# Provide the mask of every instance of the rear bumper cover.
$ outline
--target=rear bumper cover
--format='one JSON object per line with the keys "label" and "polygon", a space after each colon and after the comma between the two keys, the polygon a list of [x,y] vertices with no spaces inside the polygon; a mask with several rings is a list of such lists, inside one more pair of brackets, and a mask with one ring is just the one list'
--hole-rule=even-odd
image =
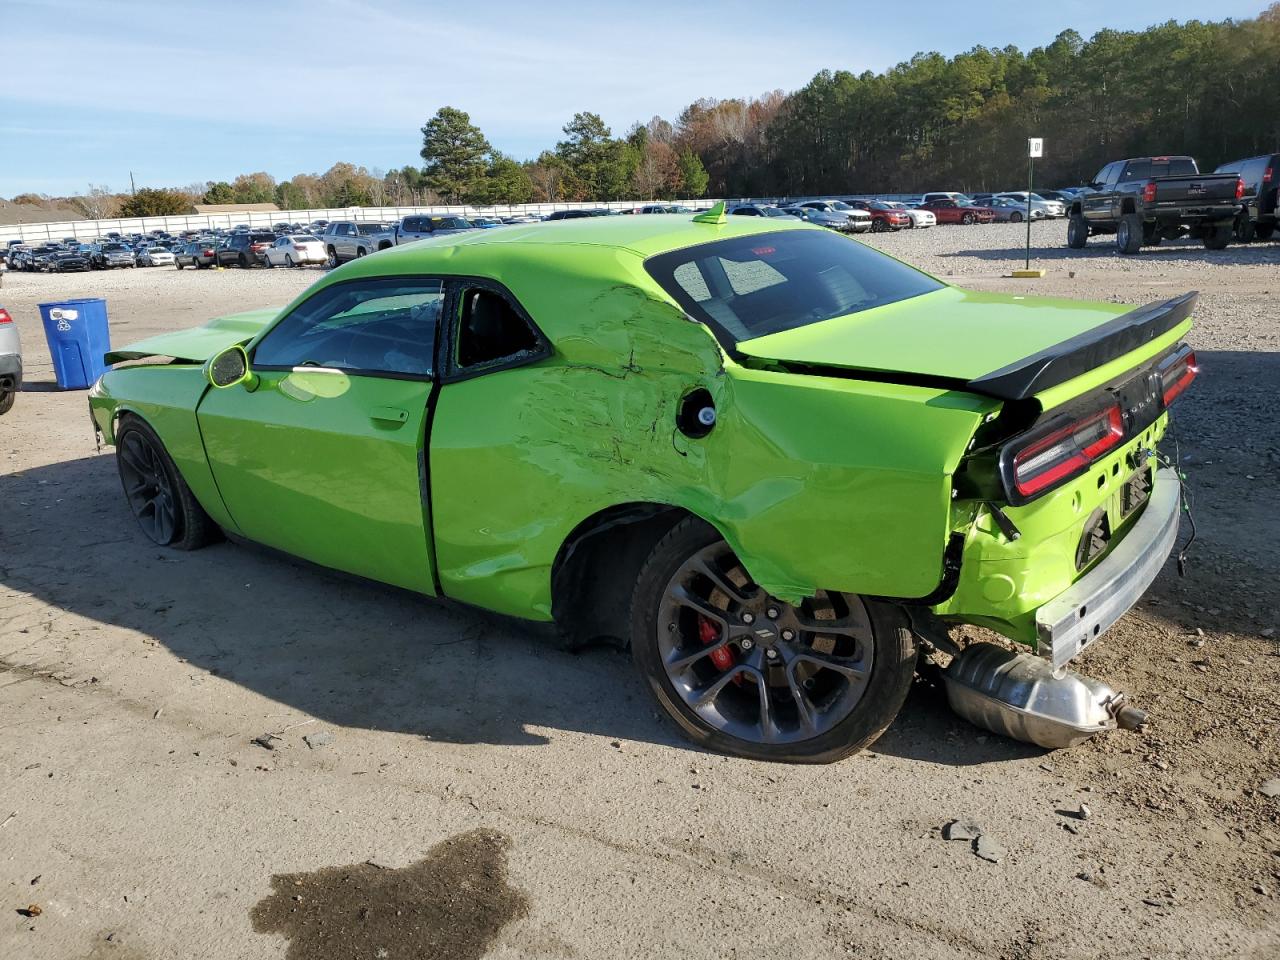
{"label": "rear bumper cover", "polygon": [[20,355],[14,354],[0,354],[0,388],[6,389],[15,389],[20,387],[22,382],[22,363]]}
{"label": "rear bumper cover", "polygon": [[1180,481],[1173,469],[1163,468],[1157,472],[1153,492],[1143,512],[1125,537],[1088,573],[1062,593],[1036,610],[1037,653],[1052,662],[1055,668],[1063,666],[1106,632],[1144,593],[1161,570],[1176,541],[1179,527]]}

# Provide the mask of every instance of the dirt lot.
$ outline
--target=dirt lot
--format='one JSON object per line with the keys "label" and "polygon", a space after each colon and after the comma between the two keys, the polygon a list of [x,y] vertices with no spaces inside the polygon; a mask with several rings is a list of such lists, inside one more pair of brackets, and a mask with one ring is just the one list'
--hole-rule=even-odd
{"label": "dirt lot", "polygon": [[[309,271],[152,271],[64,276],[9,275],[0,299],[19,320],[27,349],[28,387],[0,430],[0,958],[215,958],[445,957],[916,958],[1274,957],[1280,954],[1280,802],[1258,788],[1280,774],[1280,559],[1274,546],[1280,533],[1280,243],[1208,254],[1195,245],[1171,245],[1121,260],[1109,244],[1067,256],[1061,223],[1035,228],[1046,280],[1010,281],[1023,233],[1015,226],[937,228],[873,240],[902,258],[973,287],[1141,303],[1195,288],[1203,293],[1194,337],[1205,373],[1178,409],[1179,453],[1193,489],[1199,535],[1186,579],[1167,569],[1150,596],[1081,662],[1152,712],[1153,725],[1052,754],[978,731],[951,715],[939,691],[921,682],[875,749],[832,767],[792,768],[733,760],[692,750],[654,713],[624,654],[603,649],[573,656],[549,633],[331,575],[252,548],[227,544],[186,555],[151,548],[126,511],[110,451],[95,452],[83,394],[54,392],[35,303],[100,293],[108,298],[116,344],[246,307],[284,302],[317,276]],[[976,818],[1006,853],[994,864],[941,833],[952,818]],[[430,919],[430,938],[414,939],[418,916]]]}

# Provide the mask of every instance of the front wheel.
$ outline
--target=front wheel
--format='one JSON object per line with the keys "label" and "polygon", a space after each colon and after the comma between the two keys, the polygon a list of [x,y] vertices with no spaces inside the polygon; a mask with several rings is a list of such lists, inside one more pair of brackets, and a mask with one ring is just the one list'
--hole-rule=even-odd
{"label": "front wheel", "polygon": [[0,416],[10,411],[15,403],[17,389],[0,389]]}
{"label": "front wheel", "polygon": [[840,760],[872,743],[894,719],[906,696],[914,673],[915,642],[901,609],[848,594],[822,591],[796,605],[774,598],[754,582],[716,530],[696,517],[679,522],[655,547],[638,579],[633,600],[631,638],[633,658],[655,700],[691,740],[707,748],[758,760],[816,763]]}
{"label": "front wheel", "polygon": [[1019,223],[1023,221],[1023,216],[1020,212],[1014,211],[1010,216],[1010,222]]}
{"label": "front wheel", "polygon": [[1073,215],[1069,218],[1067,234],[1067,244],[1070,249],[1081,249],[1085,247],[1088,239],[1089,231],[1087,223],[1083,217],[1078,215]]}
{"label": "front wheel", "polygon": [[269,254],[266,254],[263,259],[263,263],[264,267],[269,269],[274,267],[274,263]]}
{"label": "front wheel", "polygon": [[330,246],[327,251],[327,255],[326,266],[330,268],[336,268],[339,264],[338,257],[335,247]]}
{"label": "front wheel", "polygon": [[117,465],[126,499],[144,534],[158,545],[190,550],[203,546],[217,537],[218,528],[197,501],[164,448],[163,443],[150,426],[136,416],[125,415],[117,428]]}
{"label": "front wheel", "polygon": [[962,215],[962,223],[966,225],[971,225],[975,222],[975,218],[973,214],[967,212]]}
{"label": "front wheel", "polygon": [[1273,236],[1275,232],[1275,226],[1272,224],[1255,225],[1255,235],[1258,240],[1265,241],[1269,241]]}
{"label": "front wheel", "polygon": [[880,233],[887,232],[889,228],[887,222],[883,220],[878,219],[873,221],[872,226],[872,232]]}

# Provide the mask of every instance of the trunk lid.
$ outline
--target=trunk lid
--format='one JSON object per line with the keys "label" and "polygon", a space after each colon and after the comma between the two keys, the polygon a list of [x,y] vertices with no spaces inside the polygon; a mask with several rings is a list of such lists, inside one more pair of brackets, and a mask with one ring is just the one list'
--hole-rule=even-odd
{"label": "trunk lid", "polygon": [[265,308],[217,318],[200,327],[155,336],[109,352],[104,356],[108,363],[162,356],[194,362],[202,362],[229,346],[247,343],[279,314],[279,308]]}
{"label": "trunk lid", "polygon": [[1238,175],[1234,173],[1222,174],[1205,174],[1153,177],[1149,182],[1155,186],[1156,193],[1154,207],[1190,205],[1208,203],[1235,203]]}
{"label": "trunk lid", "polygon": [[965,390],[1008,400],[1038,397],[1045,408],[1068,398],[1077,379],[1075,394],[1093,386],[1091,374],[1108,375],[1142,362],[1185,332],[1195,293],[1137,309],[1124,305],[970,291],[949,286],[928,294],[789,330],[739,342],[736,349],[744,355],[818,373],[848,371],[848,375]]}

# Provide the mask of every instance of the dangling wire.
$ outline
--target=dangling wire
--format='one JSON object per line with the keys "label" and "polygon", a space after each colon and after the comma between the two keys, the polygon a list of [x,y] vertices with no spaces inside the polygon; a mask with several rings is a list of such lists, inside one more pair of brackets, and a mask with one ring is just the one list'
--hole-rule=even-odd
{"label": "dangling wire", "polygon": [[1181,460],[1180,449],[1172,419],[1170,420],[1166,435],[1173,444],[1175,461],[1171,464],[1167,458],[1156,451],[1155,456],[1159,464],[1172,469],[1179,484],[1179,496],[1182,509],[1186,515],[1190,526],[1190,535],[1177,554],[1176,563],[1179,576],[1185,578],[1188,554],[1197,536],[1197,529],[1192,509],[1191,499],[1185,479],[1180,467]]}

